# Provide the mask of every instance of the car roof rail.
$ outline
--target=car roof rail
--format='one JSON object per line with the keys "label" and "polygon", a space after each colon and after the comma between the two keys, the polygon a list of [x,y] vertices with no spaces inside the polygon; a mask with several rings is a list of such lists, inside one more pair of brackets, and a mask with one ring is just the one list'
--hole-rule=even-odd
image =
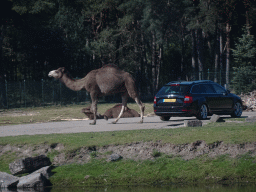
{"label": "car roof rail", "polygon": [[209,80],[200,80],[190,81],[180,80],[178,81],[172,81],[165,84],[166,85],[168,85],[176,83],[183,83],[187,82],[188,84],[201,83],[206,82],[211,83],[215,83],[213,81]]}

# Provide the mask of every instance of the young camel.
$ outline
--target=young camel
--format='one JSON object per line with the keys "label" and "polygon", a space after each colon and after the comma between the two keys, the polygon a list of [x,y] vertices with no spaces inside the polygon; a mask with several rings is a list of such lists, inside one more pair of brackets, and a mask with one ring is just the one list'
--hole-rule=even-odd
{"label": "young camel", "polygon": [[140,112],[141,118],[140,123],[143,123],[143,119],[144,111],[145,107],[139,98],[134,79],[130,74],[120,69],[116,65],[108,64],[99,69],[93,70],[87,74],[83,79],[75,80],[71,77],[68,74],[64,67],[49,72],[48,76],[53,78],[58,79],[65,85],[72,90],[77,91],[84,89],[90,93],[91,98],[92,102],[91,109],[94,115],[94,119],[91,125],[95,125],[96,123],[97,106],[98,98],[103,96],[117,93],[121,93],[122,99],[122,108],[119,115],[116,120],[111,123],[115,124],[119,120],[123,113],[125,108],[127,108],[127,102],[129,95],[137,103],[140,108]]}

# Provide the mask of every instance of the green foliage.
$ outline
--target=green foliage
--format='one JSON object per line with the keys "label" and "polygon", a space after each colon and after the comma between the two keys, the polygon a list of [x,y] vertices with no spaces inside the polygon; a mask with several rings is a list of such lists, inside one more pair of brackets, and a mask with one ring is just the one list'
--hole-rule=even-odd
{"label": "green foliage", "polygon": [[247,93],[255,89],[256,89],[256,70],[255,65],[256,47],[255,41],[253,35],[249,35],[247,31],[248,30],[245,26],[243,29],[243,33],[241,38],[238,38],[238,42],[235,43],[235,49],[232,49],[235,63],[237,67],[233,67],[234,73],[233,79],[232,80],[233,84],[233,88],[237,94],[242,93],[240,92]]}
{"label": "green foliage", "polygon": [[[195,57],[195,69],[198,70],[197,60],[202,60],[204,70],[214,69],[214,56],[218,51],[218,30],[224,32],[227,21],[232,25],[231,46],[241,30],[237,28],[245,23],[244,17],[245,7],[248,12],[248,20],[253,26],[251,30],[253,35],[255,18],[251,15],[255,7],[255,3],[234,0],[230,1],[184,0],[83,0],[75,0],[71,1],[63,0],[8,0],[11,6],[7,10],[9,14],[3,14],[0,39],[3,39],[1,63],[4,69],[1,73],[6,74],[8,80],[18,80],[29,79],[38,80],[47,78],[48,71],[64,65],[71,73],[78,77],[82,77],[91,70],[101,67],[103,63],[114,63],[134,76],[139,85],[143,95],[153,94],[158,85],[161,85],[171,80],[176,80],[180,77],[185,78],[191,68],[191,54]],[[237,63],[236,67],[250,65],[255,65],[254,59],[255,46],[252,40],[252,36],[242,36],[233,55]],[[202,39],[198,41],[198,32],[194,42],[198,42],[197,48],[199,52],[194,55],[192,53],[191,29],[202,31]],[[219,58],[223,62],[226,58]],[[226,40],[224,34],[223,44]],[[197,54],[201,52],[202,57]]]}
{"label": "green foliage", "polygon": [[252,66],[245,66],[243,67],[233,67],[234,73],[234,75],[232,81],[232,87],[234,90],[236,94],[240,94],[241,92],[246,93],[247,93],[256,89],[256,67]]}
{"label": "green foliage", "polygon": [[244,26],[242,37],[238,38],[238,42],[235,43],[235,49],[232,49],[235,63],[237,67],[242,67],[251,66],[256,64],[254,60],[255,60],[256,52],[256,46],[255,42],[254,37],[253,35],[249,35],[247,31],[248,29],[245,27]]}

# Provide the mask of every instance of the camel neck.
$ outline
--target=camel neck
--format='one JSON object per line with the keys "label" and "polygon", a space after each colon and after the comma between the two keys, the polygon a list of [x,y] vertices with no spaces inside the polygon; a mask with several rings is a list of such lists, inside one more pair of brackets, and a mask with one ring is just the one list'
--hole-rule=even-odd
{"label": "camel neck", "polygon": [[80,80],[76,80],[67,76],[67,74],[63,74],[62,78],[59,80],[70,89],[74,91],[81,91],[79,90],[83,89],[83,84],[78,81]]}

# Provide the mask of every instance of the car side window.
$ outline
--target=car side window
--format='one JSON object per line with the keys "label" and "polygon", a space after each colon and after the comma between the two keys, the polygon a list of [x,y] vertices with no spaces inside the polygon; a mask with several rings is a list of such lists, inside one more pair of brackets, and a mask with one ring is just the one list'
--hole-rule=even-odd
{"label": "car side window", "polygon": [[216,93],[221,94],[225,93],[227,91],[225,89],[218,85],[212,84],[214,85],[212,85]]}
{"label": "car side window", "polygon": [[201,90],[200,85],[195,85],[192,87],[192,91],[190,92],[195,93],[201,93],[200,90]]}
{"label": "car side window", "polygon": [[192,93],[198,93],[198,94],[202,93],[206,93],[206,87],[205,89],[204,85],[199,85],[201,84],[197,85],[194,85],[192,89]]}
{"label": "car side window", "polygon": [[205,94],[206,93],[210,94],[215,93],[215,92],[211,85],[207,84],[203,85],[205,90]]}

